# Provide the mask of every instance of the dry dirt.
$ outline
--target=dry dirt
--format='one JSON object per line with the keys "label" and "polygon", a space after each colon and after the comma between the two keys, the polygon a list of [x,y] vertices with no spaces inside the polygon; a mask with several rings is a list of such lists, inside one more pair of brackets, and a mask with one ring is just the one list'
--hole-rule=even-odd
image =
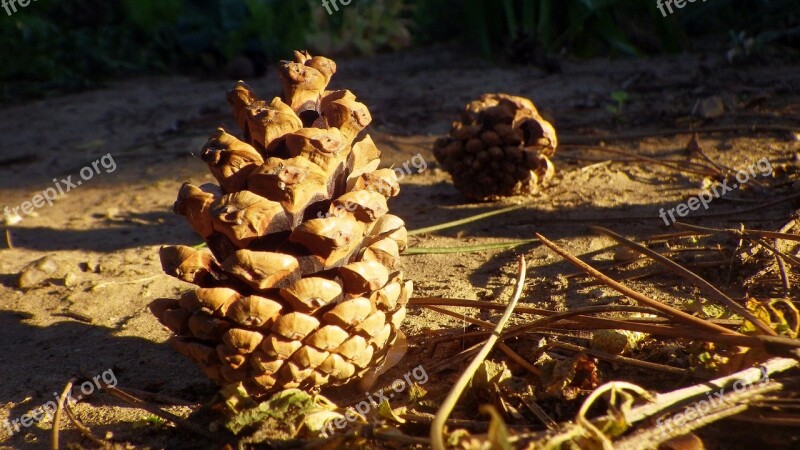
{"label": "dry dirt", "polygon": [[[180,184],[212,181],[196,152],[218,124],[234,129],[224,96],[232,81],[203,81],[175,77],[136,79],[113,83],[104,89],[3,108],[0,124],[0,208],[18,206],[69,175],[76,181],[80,170],[110,152],[117,167],[112,173],[104,169],[50,205],[0,229],[0,425],[50,401],[71,377],[90,377],[112,369],[119,385],[202,403],[210,398],[215,389],[191,363],[163,343],[170,333],[148,312],[147,304],[156,297],[174,296],[189,286],[162,274],[157,254],[161,244],[198,244],[200,240],[171,208]],[[350,88],[370,107],[374,120],[370,131],[384,154],[384,165],[398,165],[420,152],[428,169],[401,179],[401,195],[390,203],[393,212],[404,218],[411,230],[524,201],[519,197],[496,203],[471,204],[461,197],[435,162],[430,149],[435,136],[445,133],[465,103],[485,92],[503,92],[530,97],[559,130],[562,143],[577,142],[579,136],[597,137],[642,131],[688,130],[690,126],[740,126],[725,132],[702,134],[699,140],[712,160],[741,169],[766,156],[773,164],[795,162],[800,146],[800,65],[774,63],[731,67],[720,55],[667,57],[635,60],[564,61],[561,73],[548,74],[534,67],[502,67],[446,50],[433,50],[341,61],[332,86]],[[557,179],[525,209],[459,228],[414,237],[411,246],[444,247],[530,238],[537,231],[598,265],[611,258],[612,240],[592,234],[585,226],[595,223],[638,238],[668,230],[657,213],[699,193],[702,177],[608,153],[565,146],[556,154]],[[581,280],[564,285],[558,275],[573,273],[574,269],[537,243],[515,250],[404,257],[404,268],[415,284],[415,295],[507,301],[514,281],[517,255],[524,254],[530,265],[523,301],[540,307],[561,309],[628,299]],[[99,392],[77,406],[77,414],[96,434],[151,447],[198,448],[208,443],[185,432],[140,425],[149,414]],[[778,194],[743,189],[713,202],[706,213],[729,214],[690,222],[711,226],[735,227],[739,223],[775,231],[788,222],[796,206],[789,202],[758,209]],[[425,310],[411,310],[404,328],[413,345],[398,371],[432,362],[423,340],[426,330],[466,325]],[[690,133],[617,141],[617,147],[640,155],[683,160]],[[52,420],[46,419],[11,436],[0,426],[0,448],[49,448]],[[49,254],[58,262],[58,270],[28,291],[16,288],[16,276],[25,265]],[[673,280],[655,287],[651,279],[628,284],[660,299],[692,299],[698,293]],[[797,446],[798,432],[746,428],[750,443]],[[722,101],[724,112],[713,120],[690,119],[697,101],[714,97]],[[681,382],[659,374],[633,370],[639,382],[661,391]],[[707,432],[710,448],[747,448],[736,434]],[[271,74],[266,78],[247,81],[263,96],[277,92],[277,78]],[[609,112],[612,91],[624,91],[631,95],[620,114]],[[766,132],[751,129],[756,124],[795,126],[796,131]],[[61,442],[86,442],[71,425],[61,432]],[[452,370],[431,378],[431,385],[452,383]],[[734,282],[719,286],[739,298],[743,293]],[[171,411],[185,415],[187,408],[173,407]],[[620,368],[607,367],[609,379]]]}

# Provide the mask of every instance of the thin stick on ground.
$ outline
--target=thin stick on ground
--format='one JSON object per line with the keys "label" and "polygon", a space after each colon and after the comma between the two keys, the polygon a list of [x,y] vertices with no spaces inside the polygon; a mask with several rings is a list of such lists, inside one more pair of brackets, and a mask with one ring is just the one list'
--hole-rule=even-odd
{"label": "thin stick on ground", "polygon": [[[767,348],[779,351],[800,348],[800,340],[781,336],[747,335],[735,333],[724,334],[714,331],[698,330],[696,326],[688,327],[665,326],[645,321],[657,319],[637,318],[616,319],[586,316],[587,313],[612,312],[614,308],[632,308],[627,306],[612,307],[607,305],[580,308],[563,312],[546,311],[546,317],[516,326],[505,331],[501,337],[503,340],[530,332],[536,333],[539,328],[546,327],[573,330],[617,329],[647,333],[657,336],[703,341],[754,348]],[[458,303],[449,304],[435,301],[436,299],[419,298],[410,300],[408,305],[426,306],[430,304],[439,304],[451,306],[468,306],[493,309],[499,305],[481,301],[453,299],[438,299],[442,300],[454,300]],[[474,346],[434,365],[441,370],[466,357],[471,356],[478,347]],[[489,331],[478,331],[446,337],[444,341],[458,339],[487,336]],[[721,326],[723,325],[736,326],[727,321],[706,321]],[[451,311],[441,310],[459,319],[465,319],[463,315]],[[525,309],[536,309],[520,307],[514,312],[526,312]],[[476,305],[460,304],[460,302],[474,303]]]}
{"label": "thin stick on ground", "polygon": [[[797,258],[789,254],[783,252],[775,246],[763,239],[754,239],[753,242],[757,243],[768,250],[780,261],[785,260],[791,263],[796,267],[800,267],[800,259]],[[778,242],[778,239],[774,240]]]}
{"label": "thin stick on ground", "polygon": [[[716,228],[693,225],[682,222],[675,222],[674,225],[678,228],[682,228],[688,230],[700,232],[703,234],[724,233],[728,233],[740,238],[748,237],[751,238],[755,238],[759,237],[763,238],[780,239],[800,242],[800,235],[792,234],[781,231],[776,232],[761,230],[721,228]],[[794,223],[790,221],[790,225],[794,226]]]}
{"label": "thin stick on ground", "polygon": [[108,448],[113,444],[109,441],[102,439],[98,437],[84,424],[76,417],[71,408],[71,407],[67,401],[64,408],[70,421],[79,431],[82,435],[93,442],[98,445],[102,448]]}
{"label": "thin stick on ground", "polygon": [[713,332],[727,334],[740,334],[727,329],[723,327],[701,319],[657,301],[626,286],[619,283],[603,274],[557,245],[540,234],[536,233],[537,238],[549,248],[577,267],[601,281],[608,286],[629,297],[635,300],[642,305],[648,306],[663,312],[686,324]]}
{"label": "thin stick on ground", "polygon": [[493,332],[486,341],[479,352],[452,388],[436,414],[430,430],[431,447],[435,450],[445,450],[444,431],[444,426],[462,393],[481,364],[491,351],[493,347],[498,340],[505,325],[511,316],[518,301],[521,296],[524,285],[526,273],[526,265],[524,257],[520,257],[519,264],[519,273],[515,291],[503,315],[499,320]]}
{"label": "thin stick on ground", "polygon": [[711,297],[716,299],[721,305],[729,308],[752,323],[762,332],[767,335],[774,336],[778,336],[775,331],[743,306],[739,304],[701,277],[680,265],[658,253],[626,238],[608,229],[597,226],[589,226],[591,230],[610,237],[619,243],[649,257],[678,275],[692,282]]}
{"label": "thin stick on ground", "polygon": [[63,410],[64,404],[68,397],[73,385],[76,380],[74,377],[68,381],[60,397],[53,421],[52,438],[52,450],[59,450],[59,433],[61,414]]}
{"label": "thin stick on ground", "polygon": [[629,365],[645,369],[673,374],[685,377],[689,377],[694,375],[689,370],[640,360],[584,347],[568,343],[556,341],[552,343],[553,346],[562,348],[576,352],[582,352],[600,359],[616,363]]}
{"label": "thin stick on ground", "polygon": [[[791,282],[788,276],[787,270],[782,258],[779,255],[775,254],[775,259],[778,267],[782,282],[785,293],[788,295],[791,289]],[[779,239],[775,238],[774,241],[774,245],[777,249],[780,246]]]}

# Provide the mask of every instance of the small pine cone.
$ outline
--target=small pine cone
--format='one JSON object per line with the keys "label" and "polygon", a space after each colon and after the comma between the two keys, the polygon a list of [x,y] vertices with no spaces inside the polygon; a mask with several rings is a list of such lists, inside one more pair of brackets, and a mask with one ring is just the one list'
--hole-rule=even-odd
{"label": "small pine cone", "polygon": [[334,61],[296,51],[294,61],[280,64],[283,95],[268,102],[260,99],[241,81],[227,94],[243,136],[242,140],[219,128],[203,148],[202,157],[220,186],[183,184],[174,208],[207,243],[208,249],[166,245],[160,252],[164,272],[197,286],[177,299],[158,299],[151,303],[151,312],[175,334],[169,342],[179,352],[193,360],[209,378],[222,385],[241,384],[252,396],[261,397],[277,390],[295,387],[308,389],[347,383],[357,379],[372,380],[388,359],[389,349],[405,340],[400,328],[412,287],[398,267],[400,253],[407,247],[407,232],[403,220],[389,213],[387,200],[400,192],[395,171],[378,168],[380,153],[370,137],[361,133],[371,120],[368,109],[350,92],[324,90],[336,69]]}
{"label": "small pine cone", "polygon": [[438,139],[434,145],[434,154],[445,170],[451,174],[454,184],[467,198],[475,200],[490,200],[505,196],[531,194],[537,192],[539,186],[549,180],[554,175],[554,168],[550,160],[557,147],[556,132],[552,125],[541,117],[530,100],[504,94],[484,94],[481,98],[468,104],[461,116],[461,120],[454,123],[449,136]]}

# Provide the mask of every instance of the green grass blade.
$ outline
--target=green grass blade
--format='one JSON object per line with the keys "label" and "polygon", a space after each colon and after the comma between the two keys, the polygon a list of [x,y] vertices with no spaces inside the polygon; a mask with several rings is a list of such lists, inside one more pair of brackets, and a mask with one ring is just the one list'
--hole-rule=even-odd
{"label": "green grass blade", "polygon": [[426,248],[418,247],[413,247],[406,249],[403,253],[403,255],[436,254],[469,253],[503,249],[510,249],[529,244],[538,242],[538,239],[530,239],[524,240],[489,244],[484,244],[468,246],[450,247],[430,247]]}
{"label": "green grass blade", "polygon": [[410,231],[408,233],[409,236],[432,232],[441,230],[460,226],[494,216],[521,209],[533,203],[529,202],[500,209],[479,214],[462,219],[457,220]]}

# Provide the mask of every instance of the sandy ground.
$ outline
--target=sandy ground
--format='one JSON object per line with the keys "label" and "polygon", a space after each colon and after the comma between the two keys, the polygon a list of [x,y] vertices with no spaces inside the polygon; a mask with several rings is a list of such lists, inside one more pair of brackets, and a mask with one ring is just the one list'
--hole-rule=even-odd
{"label": "sandy ground", "polygon": [[[3,108],[0,124],[0,208],[18,206],[65,179],[80,180],[80,170],[97,162],[92,178],[0,231],[0,425],[54,399],[70,378],[113,373],[118,385],[177,397],[195,404],[208,400],[215,389],[193,365],[162,342],[170,335],[149,312],[146,305],[155,297],[174,296],[188,286],[161,273],[157,252],[161,244],[196,244],[200,241],[170,208],[181,183],[212,181],[196,152],[217,125],[234,128],[224,96],[232,81],[201,81],[185,78],[142,78],[113,83],[105,89]],[[501,67],[445,50],[431,50],[341,62],[332,86],[352,89],[370,108],[374,118],[371,133],[384,153],[384,165],[399,164],[421,153],[428,169],[402,178],[402,194],[389,205],[412,230],[522,201],[519,197],[492,204],[467,203],[437,166],[430,150],[436,136],[445,133],[465,103],[485,92],[503,92],[530,97],[558,129],[562,143],[577,143],[579,136],[597,137],[642,131],[688,130],[690,126],[740,125],[739,130],[700,135],[702,145],[713,160],[741,169],[765,157],[774,163],[794,163],[800,144],[797,133],[752,131],[751,124],[793,125],[800,132],[800,66],[776,63],[733,67],[716,55],[627,60],[564,61],[561,73],[548,74],[534,67]],[[414,237],[412,246],[437,247],[497,242],[532,237],[534,230],[554,239],[573,252],[599,264],[610,259],[611,240],[591,234],[585,226],[594,222],[636,237],[668,230],[657,213],[699,193],[701,177],[607,153],[565,146],[556,154],[557,180],[524,209],[465,227]],[[562,284],[560,276],[575,270],[538,244],[514,250],[404,257],[404,265],[418,295],[507,301],[514,281],[517,255],[525,254],[530,264],[523,301],[542,307],[560,309],[626,299],[586,282]],[[198,448],[204,440],[171,430],[139,425],[150,414],[95,391],[76,408],[80,418],[98,435],[153,447]],[[794,207],[790,202],[755,211],[753,207],[778,197],[777,193],[743,189],[713,202],[708,213],[732,213],[694,222],[705,225],[730,227],[742,222],[757,228],[776,230],[788,221]],[[430,362],[419,337],[427,330],[465,325],[429,311],[412,310],[405,326],[413,346],[399,370]],[[684,159],[689,133],[665,135],[619,141],[616,148],[657,158]],[[1,425],[0,448],[49,448],[52,420],[45,419],[12,435]],[[30,290],[17,289],[16,276],[26,264],[49,255],[58,263],[55,271]],[[698,292],[673,281],[656,289],[650,281],[628,283],[660,299],[693,299]],[[750,429],[749,441],[793,447],[791,430],[761,432]],[[725,112],[712,119],[690,119],[697,102],[710,98],[721,100]],[[747,448],[734,435],[710,432],[709,448]],[[275,94],[278,84],[273,75],[248,81],[261,95]],[[609,112],[610,93],[621,89],[631,96],[620,114]],[[667,388],[663,375],[639,374],[654,390]],[[79,433],[71,426],[62,432],[62,442],[82,442]],[[744,294],[735,280],[720,287],[738,296]],[[451,383],[447,374],[430,383]],[[171,410],[183,415],[188,409],[174,406]]]}

